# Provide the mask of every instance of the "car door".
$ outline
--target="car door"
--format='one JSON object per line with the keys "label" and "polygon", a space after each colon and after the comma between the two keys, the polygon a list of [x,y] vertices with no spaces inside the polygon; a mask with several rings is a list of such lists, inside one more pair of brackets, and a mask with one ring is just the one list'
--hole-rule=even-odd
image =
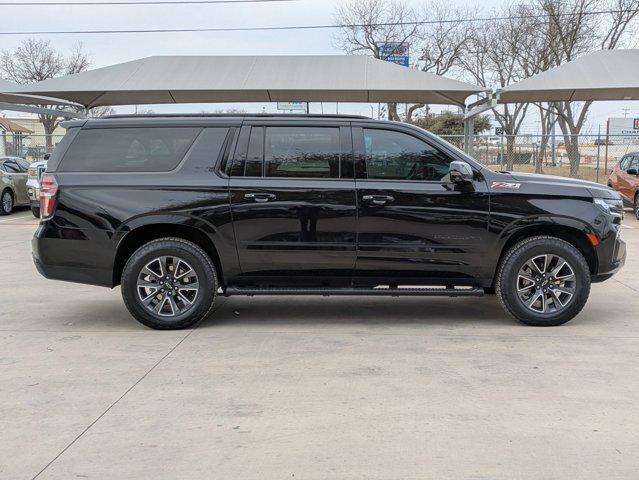
{"label": "car door", "polygon": [[622,159],[619,165],[619,172],[617,182],[616,189],[627,201],[631,202],[634,195],[630,193],[632,189],[631,180],[631,175],[626,172],[632,168],[634,157],[633,155],[628,155]]}
{"label": "car door", "polygon": [[27,170],[14,159],[9,159],[4,162],[5,169],[13,184],[16,205],[23,205],[29,203],[26,184],[27,180]]}
{"label": "car door", "polygon": [[355,281],[359,284],[449,284],[473,284],[475,278],[490,278],[489,263],[486,258],[488,248],[489,194],[485,180],[478,171],[472,187],[461,189],[449,181],[449,162],[460,159],[451,147],[437,145],[424,134],[410,127],[392,126],[382,128],[364,125],[354,125],[353,131],[358,207],[358,243]]}
{"label": "car door", "polygon": [[626,195],[630,201],[634,201],[635,194],[639,187],[639,177],[637,174],[639,171],[639,155],[635,154],[632,159],[626,171],[627,181],[627,191]]}
{"label": "car door", "polygon": [[317,285],[350,284],[355,263],[356,237],[356,198],[350,130],[348,122],[265,120],[246,121],[240,133],[230,173],[229,185],[233,222],[243,282],[260,284]]}

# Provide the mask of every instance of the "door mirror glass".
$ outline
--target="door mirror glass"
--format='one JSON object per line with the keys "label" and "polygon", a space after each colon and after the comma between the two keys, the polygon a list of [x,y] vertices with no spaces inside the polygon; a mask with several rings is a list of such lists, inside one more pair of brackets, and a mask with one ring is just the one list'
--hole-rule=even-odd
{"label": "door mirror glass", "polygon": [[469,164],[463,161],[457,161],[457,160],[450,163],[450,169],[449,173],[451,182],[456,183],[463,183],[472,182],[474,175],[473,171]]}

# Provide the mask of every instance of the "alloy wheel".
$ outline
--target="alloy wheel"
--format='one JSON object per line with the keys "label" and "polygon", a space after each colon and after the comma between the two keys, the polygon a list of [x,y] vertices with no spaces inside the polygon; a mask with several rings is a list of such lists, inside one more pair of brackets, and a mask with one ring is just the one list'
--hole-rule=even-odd
{"label": "alloy wheel", "polygon": [[525,262],[518,273],[516,283],[518,297],[525,306],[536,313],[547,314],[554,314],[564,310],[570,303],[576,294],[576,277],[572,266],[561,256],[553,254],[543,254],[534,257]]}
{"label": "alloy wheel", "polygon": [[197,273],[187,262],[177,256],[162,256],[154,259],[143,267],[138,276],[136,287],[139,300],[146,308],[156,315],[164,317],[174,317],[183,314],[192,308],[198,296],[199,290],[199,283]]}
{"label": "alloy wheel", "polygon": [[13,199],[11,195],[8,191],[7,192],[6,190],[2,196],[2,207],[5,213],[6,212],[11,212],[13,207]]}

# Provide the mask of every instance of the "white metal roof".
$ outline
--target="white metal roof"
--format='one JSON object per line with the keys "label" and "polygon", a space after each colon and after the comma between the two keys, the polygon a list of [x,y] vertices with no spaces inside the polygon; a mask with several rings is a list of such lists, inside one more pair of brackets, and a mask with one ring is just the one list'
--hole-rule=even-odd
{"label": "white metal roof", "polygon": [[548,101],[624,100],[639,100],[639,49],[629,49],[627,50],[604,50],[585,55],[565,64],[538,74],[506,87],[500,92],[499,103],[510,103]]}
{"label": "white metal roof", "polygon": [[40,82],[16,88],[14,92],[65,99],[89,107],[108,105],[181,103],[308,101],[372,102],[421,102],[435,104],[462,104],[469,95],[483,91],[481,87],[404,67],[365,56],[155,56]]}

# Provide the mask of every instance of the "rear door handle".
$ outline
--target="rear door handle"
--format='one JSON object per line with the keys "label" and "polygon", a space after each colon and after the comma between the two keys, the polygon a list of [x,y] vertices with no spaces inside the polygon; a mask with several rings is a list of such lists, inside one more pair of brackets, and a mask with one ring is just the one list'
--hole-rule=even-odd
{"label": "rear door handle", "polygon": [[276,195],[271,193],[248,193],[244,195],[244,198],[248,200],[254,200],[255,202],[262,203],[268,202],[268,201],[276,199]]}
{"label": "rear door handle", "polygon": [[365,195],[362,197],[363,201],[371,203],[375,205],[384,205],[386,204],[394,201],[394,197],[393,197],[389,195]]}

